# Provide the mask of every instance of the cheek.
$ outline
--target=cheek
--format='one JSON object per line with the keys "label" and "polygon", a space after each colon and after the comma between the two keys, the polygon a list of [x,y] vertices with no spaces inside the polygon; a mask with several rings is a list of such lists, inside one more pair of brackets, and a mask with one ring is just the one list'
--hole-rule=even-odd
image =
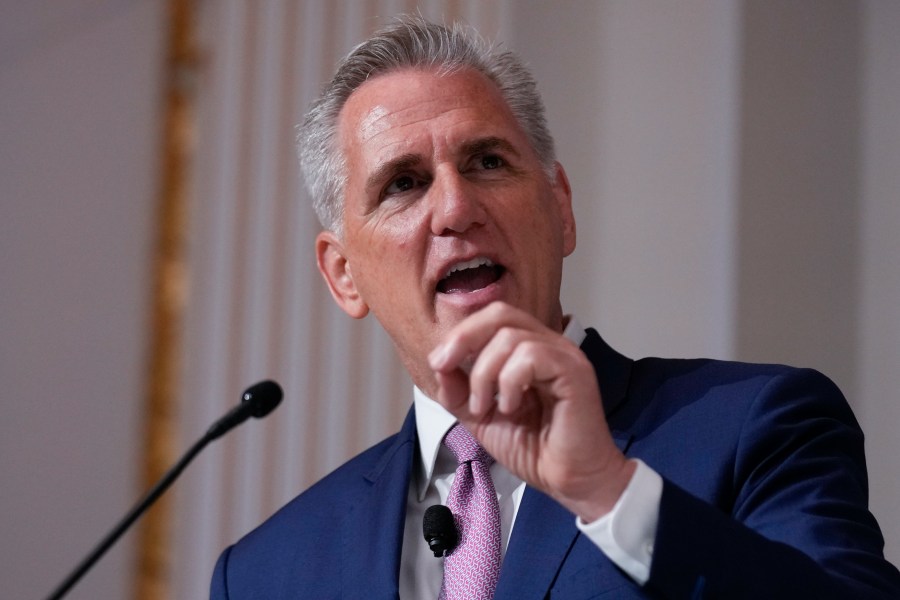
{"label": "cheek", "polygon": [[548,203],[537,201],[532,203],[529,209],[519,209],[515,214],[519,216],[518,224],[521,231],[530,232],[533,237],[532,243],[542,244],[554,241],[560,237],[561,229],[558,215]]}
{"label": "cheek", "polygon": [[[358,280],[370,293],[375,292],[382,295],[409,294],[408,286],[401,284],[407,280],[420,281],[424,269],[426,240],[419,225],[420,221],[413,215],[405,213],[370,221],[355,232],[353,246]],[[391,281],[394,285],[385,288],[386,281]]]}
{"label": "cheek", "polygon": [[521,251],[523,256],[531,256],[534,264],[543,266],[560,260],[565,253],[565,237],[561,220],[557,211],[552,206],[538,202],[533,210],[519,210],[512,213],[511,230],[514,243],[521,244]]}
{"label": "cheek", "polygon": [[414,207],[408,210],[396,213],[379,221],[370,240],[372,247],[377,247],[382,254],[382,258],[397,262],[408,264],[423,262],[425,245],[427,238],[427,229],[422,211]]}

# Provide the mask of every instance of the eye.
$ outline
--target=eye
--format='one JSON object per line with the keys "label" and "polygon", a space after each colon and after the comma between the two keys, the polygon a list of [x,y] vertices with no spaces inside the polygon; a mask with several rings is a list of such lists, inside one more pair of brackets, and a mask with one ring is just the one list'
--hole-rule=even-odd
{"label": "eye", "polygon": [[402,193],[410,190],[414,188],[416,184],[415,178],[406,174],[395,179],[385,188],[384,193],[386,195],[390,195]]}
{"label": "eye", "polygon": [[497,169],[501,167],[505,164],[503,159],[496,155],[486,155],[480,158],[481,167],[487,170]]}

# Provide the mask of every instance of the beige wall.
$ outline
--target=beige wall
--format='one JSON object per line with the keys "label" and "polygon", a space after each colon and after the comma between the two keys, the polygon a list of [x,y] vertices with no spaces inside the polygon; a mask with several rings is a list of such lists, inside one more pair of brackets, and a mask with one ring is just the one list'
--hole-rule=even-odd
{"label": "beige wall", "polygon": [[[817,367],[834,377],[847,393],[867,433],[873,508],[887,534],[889,558],[900,562],[898,455],[900,332],[900,183],[896,157],[900,155],[900,5],[890,0],[859,2],[630,1],[496,2],[423,2],[426,16],[463,16],[525,55],[537,75],[575,192],[580,243],[566,266],[564,305],[629,354],[774,360]],[[10,597],[41,597],[136,498],[148,298],[149,248],[155,197],[162,31],[159,3],[82,0],[63,10],[49,2],[4,2],[0,24],[0,283],[4,419],[0,423],[0,542],[5,558],[0,577]],[[216,552],[328,469],[395,428],[409,400],[407,384],[376,324],[351,322],[332,307],[308,256],[314,227],[295,178],[291,128],[331,68],[332,60],[388,15],[416,5],[402,0],[319,2],[201,2],[201,24],[207,63],[202,79],[196,193],[192,216],[192,288],[179,447],[185,447],[255,379],[275,375],[286,386],[287,401],[267,423],[252,423],[207,450],[172,491],[177,507],[175,597],[203,597]],[[72,598],[125,598],[132,550],[127,537],[72,594]]]}
{"label": "beige wall", "polygon": [[[156,185],[163,16],[159,2],[74,1],[70,2],[4,0],[0,9],[0,325],[0,377],[3,416],[0,423],[0,595],[9,598],[43,598],[136,500],[138,490],[142,394],[149,286],[149,256]],[[72,599],[127,598],[133,539],[128,537],[70,594]]]}
{"label": "beige wall", "polygon": [[862,200],[857,222],[859,227],[859,260],[857,270],[859,304],[855,307],[857,324],[857,351],[854,357],[857,395],[854,399],[854,407],[865,431],[871,486],[871,506],[885,531],[887,556],[896,564],[900,564],[900,467],[897,428],[900,423],[900,368],[900,244],[900,167],[900,37],[897,33],[900,22],[900,3],[885,0],[866,4],[862,20],[863,35],[861,43],[863,56],[860,137],[859,194]]}

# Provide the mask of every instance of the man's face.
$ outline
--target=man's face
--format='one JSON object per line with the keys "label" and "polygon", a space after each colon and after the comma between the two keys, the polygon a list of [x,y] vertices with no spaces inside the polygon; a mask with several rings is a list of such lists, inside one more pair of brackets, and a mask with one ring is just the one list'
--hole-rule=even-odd
{"label": "man's face", "polygon": [[443,77],[424,70],[405,70],[379,76],[365,83],[350,96],[339,117],[339,140],[347,166],[342,236],[324,231],[317,240],[318,263],[338,304],[353,317],[364,317],[370,309],[392,338],[415,383],[427,393],[434,393],[434,382],[426,357],[456,323],[495,300],[526,310],[553,329],[561,330],[562,317],[559,301],[562,259],[575,249],[575,229],[568,183],[561,166],[550,179],[494,84],[478,72],[467,70]]}

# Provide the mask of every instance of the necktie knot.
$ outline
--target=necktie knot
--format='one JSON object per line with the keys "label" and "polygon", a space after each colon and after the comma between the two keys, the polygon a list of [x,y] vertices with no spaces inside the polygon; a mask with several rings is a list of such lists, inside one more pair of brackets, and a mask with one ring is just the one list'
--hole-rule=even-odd
{"label": "necktie knot", "polygon": [[477,461],[488,467],[495,461],[478,442],[471,433],[460,424],[458,422],[449,430],[444,439],[443,443],[455,456],[459,464],[473,461]]}

